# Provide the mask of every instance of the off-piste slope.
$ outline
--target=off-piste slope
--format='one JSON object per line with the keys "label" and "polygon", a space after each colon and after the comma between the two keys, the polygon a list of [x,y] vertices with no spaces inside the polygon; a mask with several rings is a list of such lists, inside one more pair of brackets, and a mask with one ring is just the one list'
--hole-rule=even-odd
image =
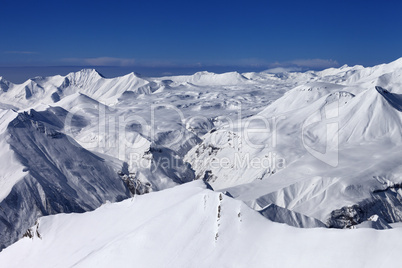
{"label": "off-piste slope", "polygon": [[170,189],[132,198],[116,204],[106,204],[92,212],[81,214],[61,214],[40,218],[26,234],[24,238],[0,253],[0,262],[8,267],[109,267],[113,266],[128,267],[135,265],[143,267],[159,267],[163,266],[186,267],[190,266],[203,267],[218,266],[241,267],[319,267],[362,266],[366,267],[397,266],[399,262],[398,258],[392,258],[400,249],[399,237],[402,229],[395,229],[379,232],[372,229],[348,230],[329,230],[324,228],[306,229],[295,228],[268,221],[243,203],[218,192],[208,191],[200,180]]}
{"label": "off-piste slope", "polygon": [[402,71],[399,60],[390,64],[367,69],[358,67],[351,68],[347,67],[315,73],[314,81],[295,87],[258,114],[207,133],[203,138],[203,142],[188,153],[185,160],[191,163],[198,178],[206,180],[215,189],[226,189],[236,198],[244,200],[258,211],[273,204],[319,220],[333,227],[350,227],[366,220],[377,213],[388,222],[396,222],[402,220],[399,186],[401,182],[401,163],[402,114],[400,110],[401,101],[399,97]]}
{"label": "off-piste slope", "polygon": [[3,114],[2,118],[7,117],[7,126],[2,129],[2,170],[0,196],[0,230],[2,234],[0,238],[1,247],[7,246],[21,237],[24,232],[39,216],[65,212],[82,212],[95,209],[107,201],[120,201],[130,196],[129,191],[116,172],[122,168],[86,150],[76,143],[61,131],[63,127],[63,119],[68,113],[61,108],[51,108],[44,112],[37,112],[33,110],[21,113]]}

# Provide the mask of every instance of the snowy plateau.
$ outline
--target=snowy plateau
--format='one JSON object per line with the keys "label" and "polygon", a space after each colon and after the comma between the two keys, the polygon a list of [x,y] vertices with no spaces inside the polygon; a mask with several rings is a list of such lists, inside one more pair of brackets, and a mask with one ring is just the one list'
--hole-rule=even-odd
{"label": "snowy plateau", "polygon": [[21,84],[15,84],[0,76],[0,267],[398,267],[401,261],[397,257],[402,249],[402,87],[402,58],[393,62],[372,67],[346,66],[318,71],[296,72],[222,73],[199,72],[192,75],[157,77],[143,77],[134,73],[114,78],[105,78],[94,69],[85,69],[65,76],[35,77]]}

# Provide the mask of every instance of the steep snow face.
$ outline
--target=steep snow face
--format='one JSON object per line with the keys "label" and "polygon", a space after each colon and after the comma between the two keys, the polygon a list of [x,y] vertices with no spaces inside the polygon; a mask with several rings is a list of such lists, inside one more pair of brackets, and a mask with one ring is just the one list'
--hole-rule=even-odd
{"label": "steep snow face", "polygon": [[1,150],[2,161],[1,166],[6,165],[1,170],[0,206],[2,211],[0,215],[0,243],[1,247],[5,247],[20,238],[27,228],[32,225],[39,216],[65,212],[82,212],[94,209],[106,201],[118,201],[130,196],[129,191],[117,174],[118,168],[112,164],[84,149],[60,131],[63,127],[63,117],[67,112],[60,108],[52,108],[44,112],[33,111],[16,114],[7,115],[14,119],[9,122],[2,135],[2,140],[0,146],[5,150]]}
{"label": "steep snow face", "polygon": [[41,218],[27,232],[25,237],[0,253],[0,262],[8,267],[113,267],[132,267],[133,263],[142,267],[159,267],[164,266],[185,267],[193,265],[200,267],[222,266],[237,267],[331,267],[354,266],[375,267],[388,266],[393,267],[399,264],[398,258],[389,258],[400,252],[400,237],[402,229],[395,229],[379,232],[373,229],[339,230],[321,228],[311,229],[299,229],[268,221],[241,202],[219,193],[208,190],[198,181],[156,193],[135,197],[116,204],[106,204],[92,212],[80,214],[61,214]]}
{"label": "steep snow face", "polygon": [[84,69],[78,72],[70,73],[65,77],[65,81],[69,81],[69,84],[77,86],[81,88],[85,88],[97,82],[103,78],[105,78],[99,73],[93,69]]}
{"label": "steep snow face", "polygon": [[17,156],[14,152],[11,147],[7,142],[9,135],[7,132],[7,127],[11,121],[15,119],[19,115],[11,110],[0,110],[0,168],[1,172],[0,179],[0,200],[3,200],[10,192],[13,186],[27,174],[24,171],[24,166],[17,160]]}
{"label": "steep snow face", "polygon": [[263,216],[272,221],[280,223],[285,223],[291,226],[302,228],[308,228],[327,227],[324,223],[318,220],[293,211],[273,204],[269,204],[268,206],[263,209],[259,211]]}

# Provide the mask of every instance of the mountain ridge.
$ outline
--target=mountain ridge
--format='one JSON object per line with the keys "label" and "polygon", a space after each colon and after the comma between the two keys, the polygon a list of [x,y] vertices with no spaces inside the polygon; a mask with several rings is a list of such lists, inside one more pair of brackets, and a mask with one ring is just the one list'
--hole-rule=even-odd
{"label": "mountain ridge", "polygon": [[[399,190],[395,187],[384,190],[384,185],[400,185],[402,175],[401,154],[402,138],[402,116],[400,112],[399,87],[402,83],[402,58],[392,63],[368,68],[360,66],[333,68],[322,71],[292,72],[271,74],[266,72],[241,74],[234,72],[219,74],[199,72],[189,76],[140,77],[133,73],[114,78],[105,78],[92,68],[62,76],[38,77],[17,85],[4,82],[0,96],[0,129],[3,166],[0,173],[0,205],[4,210],[1,228],[9,233],[0,243],[3,248],[16,241],[31,227],[39,216],[64,212],[82,212],[95,209],[108,200],[115,201],[136,195],[163,190],[198,179],[206,182],[215,190],[227,191],[236,199],[257,211],[266,209],[264,217],[299,227],[324,227],[319,223],[338,228],[356,228],[371,226],[375,228],[393,228],[400,218]],[[381,218],[378,223],[366,222],[374,214]],[[225,159],[225,163],[214,167],[215,161]],[[250,161],[260,160],[261,166],[254,166]]]}

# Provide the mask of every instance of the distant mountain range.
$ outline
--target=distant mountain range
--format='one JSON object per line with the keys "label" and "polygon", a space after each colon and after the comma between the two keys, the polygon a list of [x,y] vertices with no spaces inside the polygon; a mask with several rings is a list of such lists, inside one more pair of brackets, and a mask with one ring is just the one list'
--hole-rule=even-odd
{"label": "distant mountain range", "polygon": [[[200,72],[190,75],[147,78],[134,73],[107,79],[94,69],[86,69],[63,76],[36,77],[17,85],[0,76],[0,249],[0,262],[19,267],[28,265],[39,266],[46,254],[50,254],[48,267],[55,265],[59,258],[65,259],[65,266],[118,265],[133,254],[139,264],[156,264],[170,256],[173,264],[186,266],[192,260],[199,260],[202,265],[248,263],[265,263],[262,248],[267,249],[272,263],[291,265],[297,263],[279,254],[281,248],[295,254],[300,239],[317,239],[302,245],[319,255],[329,251],[350,256],[349,247],[359,247],[356,255],[377,262],[380,248],[376,239],[383,242],[384,250],[399,248],[395,238],[400,231],[402,215],[402,58],[393,62],[372,67],[346,66],[321,71],[225,73]],[[329,228],[396,229],[377,233],[373,230],[348,232]],[[32,257],[16,261],[17,254]],[[279,223],[301,228],[315,228],[309,230],[290,228]],[[346,264],[340,259],[330,265]],[[367,248],[376,253],[369,257]],[[317,265],[326,261],[315,258]],[[351,244],[343,249],[344,240]],[[47,216],[62,213],[84,213]],[[249,256],[241,261],[241,254]]]}

